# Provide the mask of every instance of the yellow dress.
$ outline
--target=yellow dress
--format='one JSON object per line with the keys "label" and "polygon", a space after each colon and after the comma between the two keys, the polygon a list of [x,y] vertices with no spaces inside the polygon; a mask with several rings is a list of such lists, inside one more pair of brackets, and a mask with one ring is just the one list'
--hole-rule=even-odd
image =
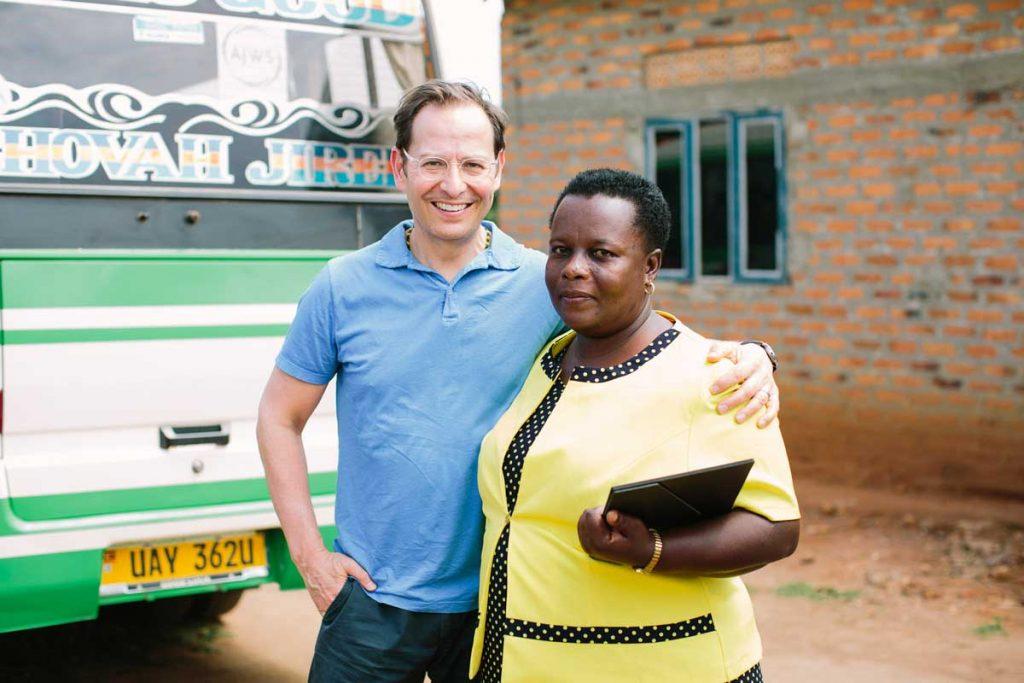
{"label": "yellow dress", "polygon": [[642,575],[625,566],[593,560],[582,549],[577,538],[577,520],[584,509],[604,504],[611,486],[749,458],[756,461],[735,505],[777,522],[800,517],[784,446],[777,423],[761,431],[752,419],[742,425],[715,412],[716,400],[708,392],[716,376],[728,369],[728,362],[710,365],[705,362],[710,343],[666,314],[674,325],[631,360],[610,368],[575,368],[567,385],[556,380],[562,354],[575,333],[569,332],[550,343],[539,357],[517,398],[482,443],[477,476],[486,519],[479,605],[481,617],[473,645],[471,675],[482,681],[682,681],[722,683],[734,680],[758,680],[761,645],[749,596],[740,578],[686,578],[662,574]]}

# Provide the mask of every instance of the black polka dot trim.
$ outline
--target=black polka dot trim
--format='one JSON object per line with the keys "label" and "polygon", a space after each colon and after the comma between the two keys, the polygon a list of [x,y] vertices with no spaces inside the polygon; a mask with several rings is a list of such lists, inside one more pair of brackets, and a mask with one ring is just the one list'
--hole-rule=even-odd
{"label": "black polka dot trim", "polygon": [[662,642],[695,636],[716,631],[711,613],[694,618],[674,623],[648,626],[576,626],[554,625],[516,619],[507,619],[505,635],[537,640],[568,643],[603,644],[633,644]]}
{"label": "black polka dot trim", "polygon": [[475,681],[482,683],[496,683],[501,681],[503,658],[503,637],[505,633],[507,584],[507,552],[510,526],[506,524],[498,540],[491,568],[485,620],[484,642],[480,669]]}
{"label": "black polka dot trim", "polygon": [[519,429],[515,435],[503,459],[502,471],[504,478],[507,510],[509,515],[515,510],[524,460],[529,449],[546,422],[563,393],[564,387],[560,382],[555,382],[537,407],[527,420]]}
{"label": "black polka dot trim", "polygon": [[728,683],[763,683],[763,677],[761,668],[759,663],[750,669]]}
{"label": "black polka dot trim", "polygon": [[[659,335],[647,346],[641,351],[624,362],[610,367],[576,366],[571,373],[570,380],[593,383],[598,383],[610,381],[632,373],[661,353],[680,333],[675,329],[669,329]],[[557,355],[553,355],[551,350],[541,359],[542,368],[550,379],[555,379],[559,373],[563,356],[568,348],[567,344]]]}

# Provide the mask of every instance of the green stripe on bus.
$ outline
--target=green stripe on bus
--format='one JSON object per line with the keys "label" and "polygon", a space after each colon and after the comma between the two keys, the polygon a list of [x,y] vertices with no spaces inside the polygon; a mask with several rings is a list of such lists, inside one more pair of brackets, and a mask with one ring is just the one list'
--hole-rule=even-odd
{"label": "green stripe on bus", "polygon": [[289,324],[264,324],[260,325],[190,326],[168,327],[122,328],[15,330],[3,332],[0,336],[0,344],[45,344],[83,342],[92,342],[199,339],[255,337],[274,337],[286,335]]}
{"label": "green stripe on bus", "polygon": [[199,260],[190,259],[58,260],[4,260],[0,266],[0,288],[3,292],[3,308],[38,308],[61,307],[228,304],[272,303],[295,303],[327,260],[325,254],[321,260],[272,260],[267,258],[247,260],[223,259]]}
{"label": "green stripe on bus", "polygon": [[[269,496],[265,480],[261,478],[209,483],[95,491],[80,493],[17,497],[8,500],[15,517],[28,521],[40,521],[75,518],[98,515],[163,510],[267,500]],[[336,486],[336,472],[323,472],[309,475],[311,495],[334,493]]]}

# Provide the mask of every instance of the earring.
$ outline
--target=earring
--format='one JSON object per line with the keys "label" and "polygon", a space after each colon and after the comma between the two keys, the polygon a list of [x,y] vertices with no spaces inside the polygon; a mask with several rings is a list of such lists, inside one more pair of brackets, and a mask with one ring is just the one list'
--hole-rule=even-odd
{"label": "earring", "polygon": [[645,281],[644,288],[645,292],[649,295],[653,295],[655,289],[655,285],[653,281]]}

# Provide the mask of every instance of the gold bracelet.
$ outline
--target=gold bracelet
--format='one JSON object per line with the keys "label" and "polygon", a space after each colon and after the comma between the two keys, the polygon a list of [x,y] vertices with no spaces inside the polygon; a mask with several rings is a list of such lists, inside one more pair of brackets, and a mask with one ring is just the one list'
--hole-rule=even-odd
{"label": "gold bracelet", "polygon": [[654,541],[654,550],[650,559],[646,565],[642,567],[635,567],[634,569],[637,573],[646,574],[652,573],[660,560],[663,549],[663,541],[659,532],[652,528],[648,531],[653,535]]}

